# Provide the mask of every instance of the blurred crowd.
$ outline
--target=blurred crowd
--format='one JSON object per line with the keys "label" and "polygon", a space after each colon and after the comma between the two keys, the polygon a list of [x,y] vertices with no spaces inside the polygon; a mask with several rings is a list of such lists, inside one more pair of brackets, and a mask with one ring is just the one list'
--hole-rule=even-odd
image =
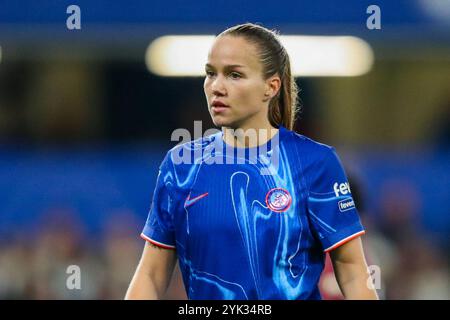
{"label": "blurred crowd", "polygon": [[[36,233],[30,230],[31,234],[15,232],[13,238],[0,244],[0,299],[122,299],[138,261],[143,247],[143,242],[138,236],[138,231],[135,216],[128,212],[111,213],[111,219],[105,225],[101,236],[86,238],[84,229],[70,209],[54,209],[45,216]],[[74,274],[68,267],[73,265],[78,266],[80,271],[80,289],[67,286],[70,276]]]}

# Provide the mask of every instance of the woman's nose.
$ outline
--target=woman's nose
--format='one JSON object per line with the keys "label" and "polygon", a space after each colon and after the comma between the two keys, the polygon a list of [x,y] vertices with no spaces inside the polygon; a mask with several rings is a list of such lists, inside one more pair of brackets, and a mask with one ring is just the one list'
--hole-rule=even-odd
{"label": "woman's nose", "polygon": [[217,76],[214,80],[211,86],[212,92],[215,95],[224,95],[226,94],[226,90],[224,85],[223,80],[221,76]]}

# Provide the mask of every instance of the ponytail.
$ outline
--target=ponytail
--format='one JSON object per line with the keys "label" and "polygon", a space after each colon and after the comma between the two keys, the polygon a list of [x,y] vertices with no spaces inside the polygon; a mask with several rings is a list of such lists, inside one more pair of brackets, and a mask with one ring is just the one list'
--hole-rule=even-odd
{"label": "ponytail", "polygon": [[281,86],[277,95],[270,101],[268,116],[271,125],[278,127],[280,124],[290,130],[293,130],[298,110],[297,105],[298,88],[294,78],[291,73],[289,57],[287,57],[283,72],[280,76],[281,80]]}

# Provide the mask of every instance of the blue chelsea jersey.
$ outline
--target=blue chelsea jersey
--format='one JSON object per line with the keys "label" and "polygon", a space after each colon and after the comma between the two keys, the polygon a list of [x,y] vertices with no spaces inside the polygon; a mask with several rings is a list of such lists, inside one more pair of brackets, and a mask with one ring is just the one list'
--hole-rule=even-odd
{"label": "blue chelsea jersey", "polygon": [[188,299],[320,299],[318,283],[324,264],[325,253],[364,233],[344,170],[334,149],[280,126],[277,134],[264,145],[253,148],[234,148],[224,143],[222,132],[177,146],[169,151],[161,165],[150,211],[141,237],[157,246],[176,250]]}

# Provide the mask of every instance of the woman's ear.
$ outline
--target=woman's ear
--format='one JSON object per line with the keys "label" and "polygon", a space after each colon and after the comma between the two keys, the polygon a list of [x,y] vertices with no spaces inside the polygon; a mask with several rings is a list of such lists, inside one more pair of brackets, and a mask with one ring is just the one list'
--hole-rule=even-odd
{"label": "woman's ear", "polygon": [[281,87],[281,81],[280,77],[276,74],[266,80],[266,91],[264,95],[266,98],[271,99],[277,95]]}

